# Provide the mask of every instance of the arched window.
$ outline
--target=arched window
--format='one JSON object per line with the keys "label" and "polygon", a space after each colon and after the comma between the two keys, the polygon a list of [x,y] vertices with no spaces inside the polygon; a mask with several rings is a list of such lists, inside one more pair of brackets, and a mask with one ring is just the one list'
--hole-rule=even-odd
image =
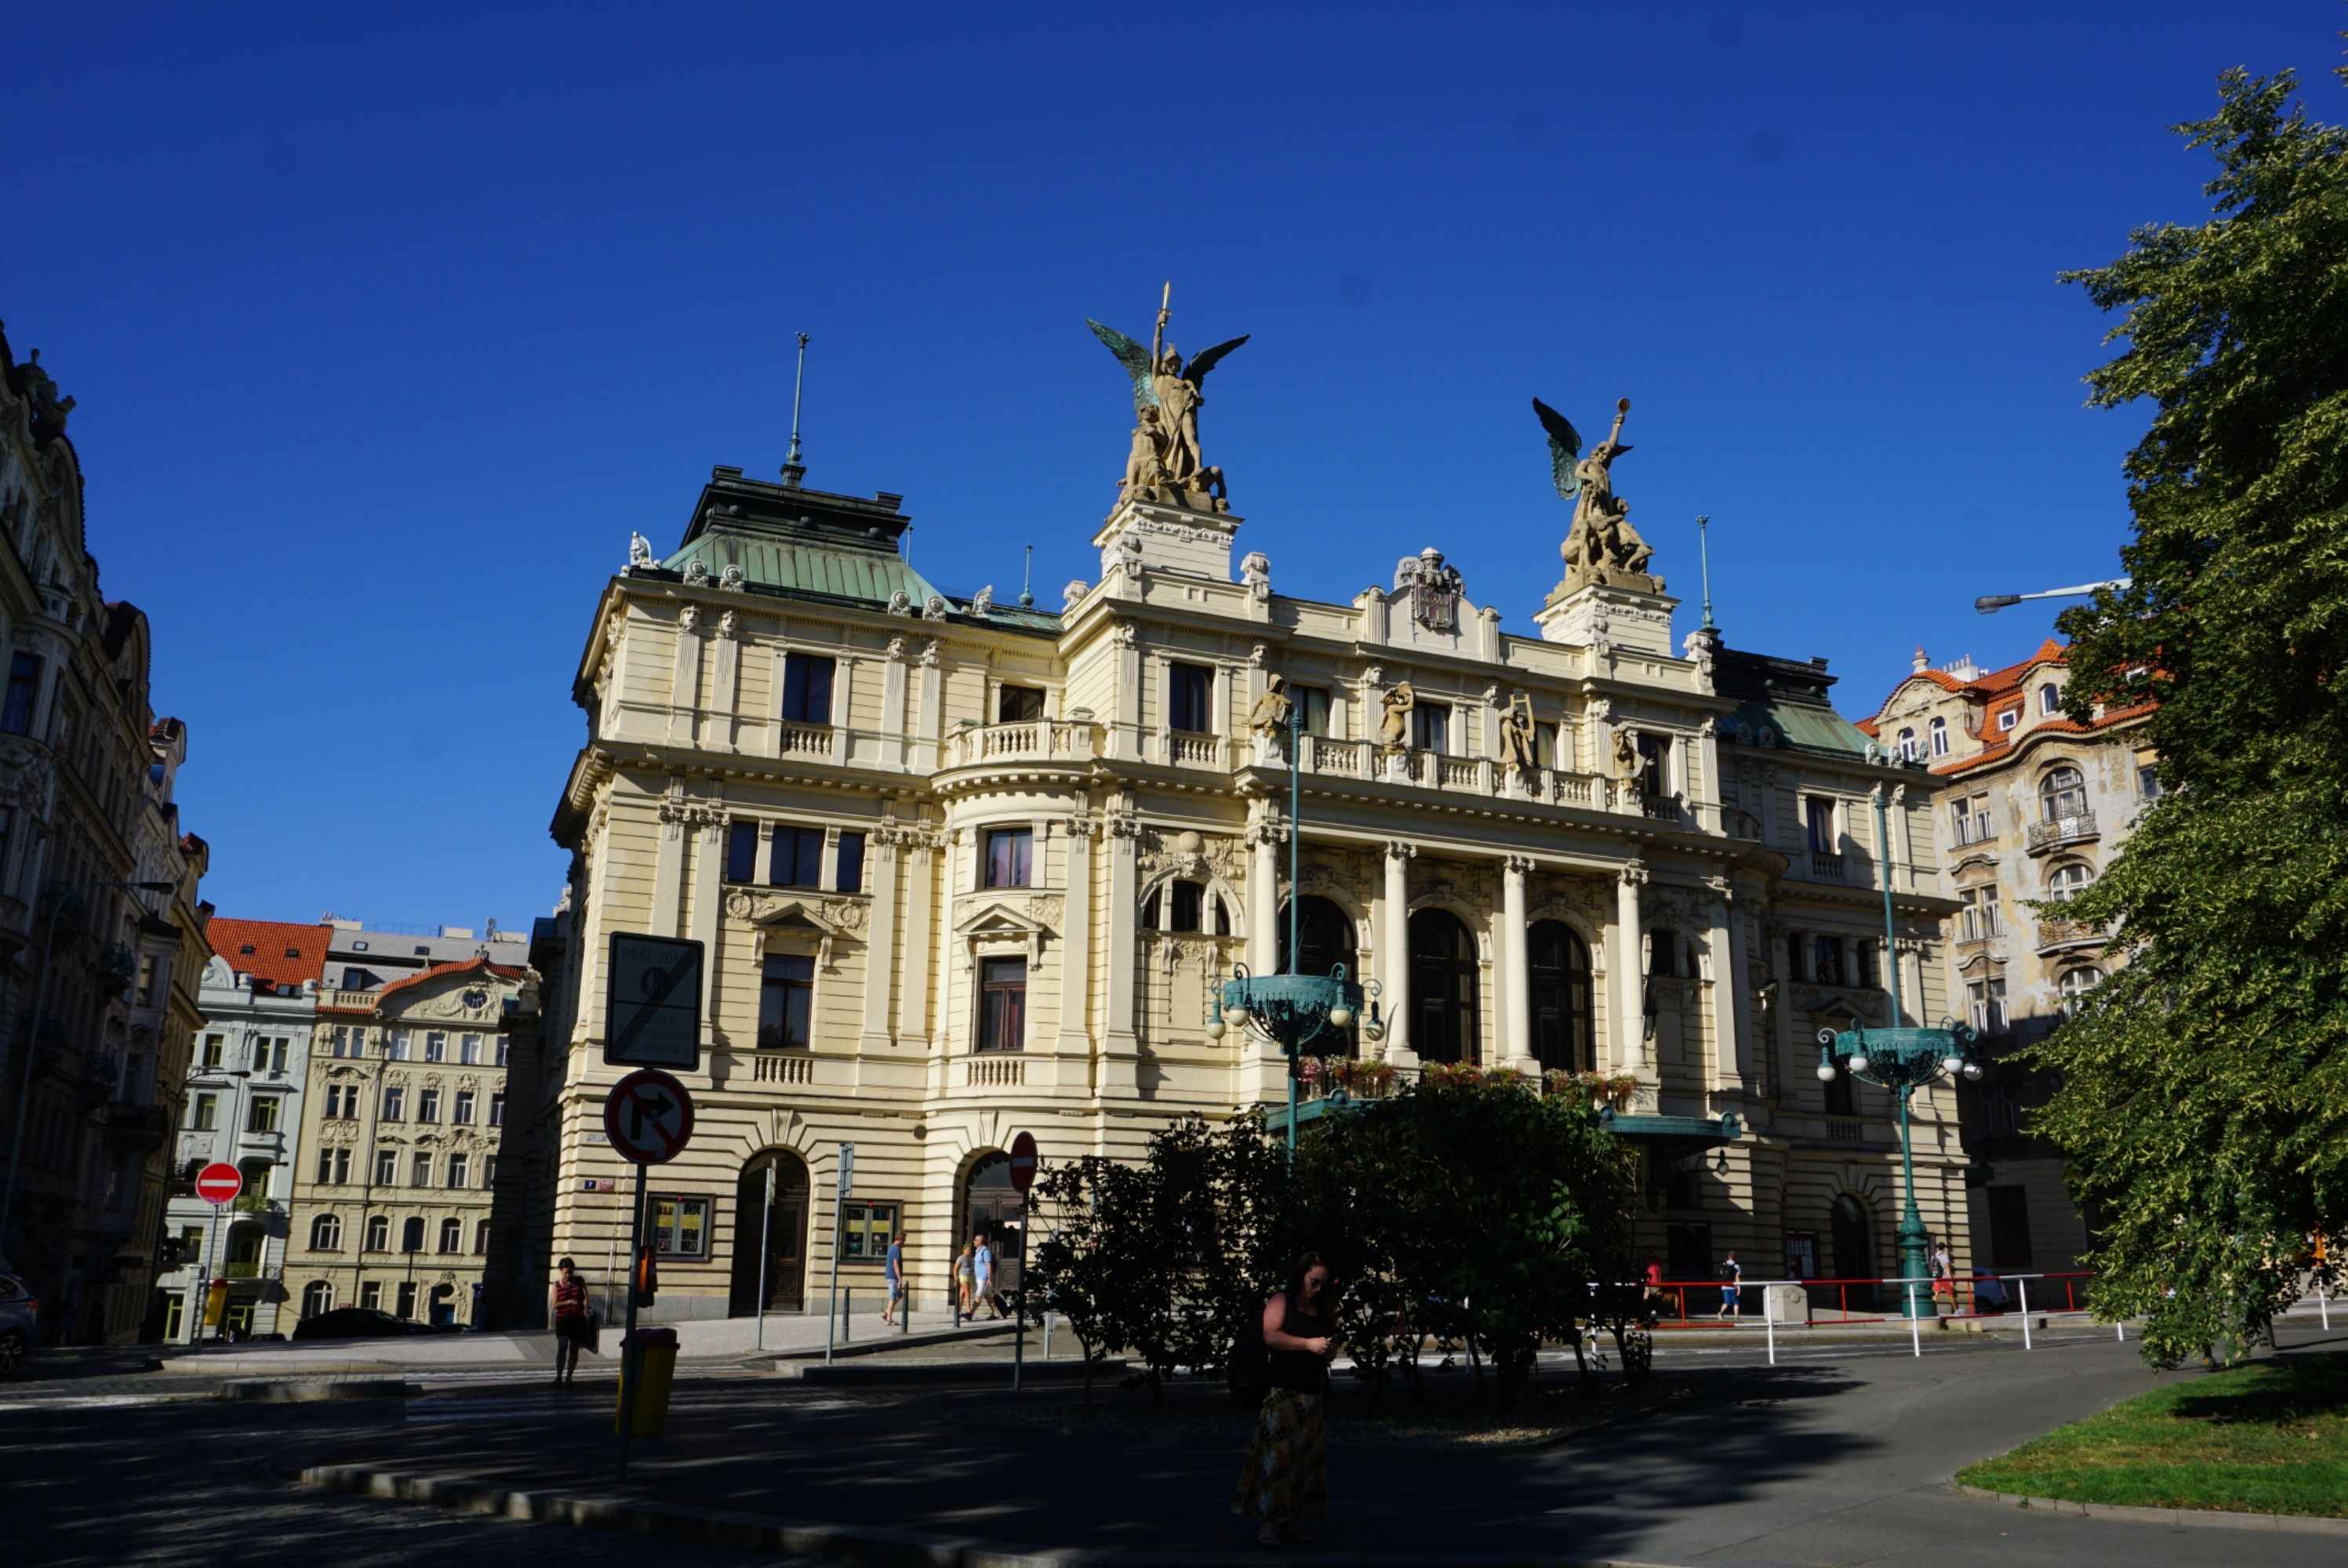
{"label": "arched window", "polygon": [[2067,901],[2086,888],[2094,879],[2093,870],[2086,865],[2079,862],[2067,862],[2053,868],[2047,876],[2047,897],[2053,901]]}
{"label": "arched window", "polygon": [[332,1252],[340,1250],[341,1237],[341,1221],[335,1214],[324,1214],[314,1217],[310,1232],[310,1249],[315,1251]]}
{"label": "arched window", "polygon": [[1931,754],[1935,757],[1944,757],[1950,753],[1950,745],[1945,718],[1933,717],[1929,723]]}
{"label": "arched window", "polygon": [[1423,1061],[1452,1063],[1475,1061],[1478,1054],[1478,965],[1475,941],[1466,926],[1447,911],[1430,907],[1411,915],[1408,927],[1414,1021],[1409,1043]]}
{"label": "arched window", "polygon": [[1901,762],[1912,762],[1918,760],[1920,753],[1918,741],[1913,728],[1902,728],[1898,734],[1897,750]]}
{"label": "arched window", "polygon": [[2058,991],[2062,999],[2060,1010],[2065,1019],[2072,1017],[2087,994],[2106,978],[2098,968],[2085,966],[2065,971],[2058,979]]}
{"label": "arched window", "polygon": [[2058,712],[2060,705],[2060,694],[2058,686],[2052,682],[2042,684],[2039,690],[2040,708],[2041,715],[2053,715]]}
{"label": "arched window", "polygon": [[1528,930],[1529,974],[1534,1054],[1545,1071],[1595,1071],[1591,971],[1588,947],[1571,928],[1557,919],[1534,922]]}
{"label": "arched window", "polygon": [[302,1317],[306,1318],[318,1317],[333,1309],[335,1301],[334,1287],[330,1281],[317,1280],[310,1283],[304,1289],[302,1299]]}
{"label": "arched window", "polygon": [[[1324,977],[1342,965],[1350,982],[1360,983],[1355,928],[1340,906],[1326,897],[1307,894],[1295,910],[1300,950],[1294,968],[1296,973]],[[1352,1056],[1358,1053],[1356,1029],[1325,1031],[1310,1049],[1318,1055]],[[1283,903],[1279,910],[1276,943],[1279,968],[1285,972],[1290,967],[1289,906]]]}
{"label": "arched window", "polygon": [[372,1215],[366,1220],[364,1247],[366,1251],[377,1252],[389,1250],[390,1220],[387,1215]]}
{"label": "arched window", "polygon": [[2083,774],[2075,767],[2065,765],[2054,768],[2044,776],[2040,786],[2043,821],[2052,823],[2085,815],[2086,798]]}
{"label": "arched window", "polygon": [[459,1220],[452,1217],[443,1219],[440,1225],[438,1251],[442,1254],[457,1254],[462,1249],[462,1225]]}
{"label": "arched window", "polygon": [[425,1242],[425,1221],[420,1217],[409,1217],[404,1223],[402,1228],[402,1253],[413,1253],[422,1251]]}

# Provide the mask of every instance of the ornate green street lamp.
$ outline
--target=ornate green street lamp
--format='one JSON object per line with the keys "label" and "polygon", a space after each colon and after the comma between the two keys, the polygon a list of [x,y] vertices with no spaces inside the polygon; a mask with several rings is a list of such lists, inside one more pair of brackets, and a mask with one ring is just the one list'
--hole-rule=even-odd
{"label": "ornate green street lamp", "polygon": [[1979,1080],[1982,1071],[1972,1051],[1974,1031],[1969,1025],[1944,1018],[1940,1028],[1897,1027],[1903,1009],[1893,919],[1884,795],[1879,787],[1874,797],[1877,849],[1880,877],[1894,1028],[1818,1031],[1822,1051],[1817,1072],[1820,1081],[1831,1082],[1839,1070],[1891,1091],[1897,1097],[1905,1202],[1899,1231],[1904,1317],[1920,1318],[1938,1317],[1929,1279],[1931,1264],[1927,1233],[1916,1201],[1909,1103],[1915,1091],[1945,1077]]}
{"label": "ornate green street lamp", "polygon": [[[1335,966],[1327,976],[1299,974],[1301,886],[1301,710],[1292,704],[1287,720],[1288,757],[1291,777],[1288,961],[1281,974],[1253,977],[1243,963],[1234,965],[1235,977],[1220,987],[1207,1030],[1210,1038],[1220,1040],[1231,1027],[1248,1030],[1280,1047],[1287,1061],[1287,1157],[1292,1170],[1296,1139],[1298,1069],[1303,1050],[1325,1033],[1340,1032],[1353,1026],[1364,1009],[1364,989],[1348,981],[1344,965]],[[1374,1042],[1383,1037],[1384,1028],[1373,1000],[1364,1033]]]}

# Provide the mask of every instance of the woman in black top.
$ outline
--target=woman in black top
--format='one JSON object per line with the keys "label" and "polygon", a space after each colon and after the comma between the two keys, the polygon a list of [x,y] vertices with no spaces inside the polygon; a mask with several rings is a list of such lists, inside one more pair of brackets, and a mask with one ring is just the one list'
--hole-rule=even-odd
{"label": "woman in black top", "polygon": [[1332,1272],[1316,1253],[1306,1253],[1297,1260],[1285,1290],[1268,1298],[1262,1316],[1262,1335],[1269,1363],[1270,1387],[1260,1408],[1251,1446],[1232,1509],[1259,1520],[1259,1542],[1268,1547],[1300,1539],[1292,1523],[1296,1517],[1326,1512],[1323,1409],[1328,1364],[1336,1348],[1332,1334],[1334,1294]]}

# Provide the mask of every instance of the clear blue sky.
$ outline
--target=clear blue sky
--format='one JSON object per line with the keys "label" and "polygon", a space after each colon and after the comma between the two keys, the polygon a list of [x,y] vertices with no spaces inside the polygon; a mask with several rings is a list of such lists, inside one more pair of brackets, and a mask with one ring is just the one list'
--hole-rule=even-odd
{"label": "clear blue sky", "polygon": [[71,394],[102,586],[153,618],[157,707],[190,722],[183,817],[215,846],[208,896],[239,917],[516,923],[551,906],[563,865],[545,829],[584,725],[567,692],[597,592],[637,528],[667,551],[714,462],[771,477],[787,442],[791,332],[813,333],[806,434],[811,486],[907,496],[917,566],[949,591],[1016,593],[1022,543],[1035,542],[1039,598],[1097,569],[1086,542],[1113,497],[1131,417],[1118,369],[1083,327],[1088,313],[1141,334],[1169,276],[1184,346],[1253,333],[1211,382],[1204,439],[1282,591],[1344,600],[1433,543],[1519,632],[1557,576],[1566,510],[1551,493],[1533,395],[1599,429],[1615,396],[1635,400],[1618,484],[1695,624],[1695,513],[1712,515],[1717,613],[1735,646],[1832,660],[1846,712],[1868,712],[1921,641],[1935,660],[2018,657],[2052,614],[1974,615],[1972,597],[2107,576],[2127,522],[2118,464],[2141,419],[2081,407],[2105,323],[2054,272],[2116,256],[2132,224],[2200,217],[2207,165],[2164,128],[2209,109],[2221,68],[2299,67],[2318,115],[2341,119],[2336,5],[2168,2],[2085,5],[1107,7],[16,7],[6,25],[11,150],[0,188],[0,317]]}

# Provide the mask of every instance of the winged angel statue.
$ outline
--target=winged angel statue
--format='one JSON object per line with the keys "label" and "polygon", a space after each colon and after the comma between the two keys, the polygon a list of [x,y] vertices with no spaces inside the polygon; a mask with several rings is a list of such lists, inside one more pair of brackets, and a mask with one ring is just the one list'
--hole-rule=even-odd
{"label": "winged angel statue", "polygon": [[1164,339],[1170,314],[1170,283],[1162,299],[1151,345],[1148,346],[1088,317],[1087,325],[1126,368],[1131,379],[1138,418],[1122,486],[1128,497],[1144,496],[1201,510],[1228,511],[1227,494],[1221,469],[1203,464],[1197,428],[1204,378],[1223,358],[1248,341],[1247,334],[1202,350],[1185,364],[1177,347]]}
{"label": "winged angel statue", "polygon": [[1630,403],[1621,398],[1610,435],[1583,456],[1580,434],[1566,417],[1536,397],[1532,405],[1548,436],[1558,495],[1574,503],[1571,527],[1562,548],[1569,586],[1590,580],[1608,584],[1628,575],[1644,578],[1653,549],[1627,521],[1628,506],[1612,488],[1611,464],[1633,448],[1619,440]]}

